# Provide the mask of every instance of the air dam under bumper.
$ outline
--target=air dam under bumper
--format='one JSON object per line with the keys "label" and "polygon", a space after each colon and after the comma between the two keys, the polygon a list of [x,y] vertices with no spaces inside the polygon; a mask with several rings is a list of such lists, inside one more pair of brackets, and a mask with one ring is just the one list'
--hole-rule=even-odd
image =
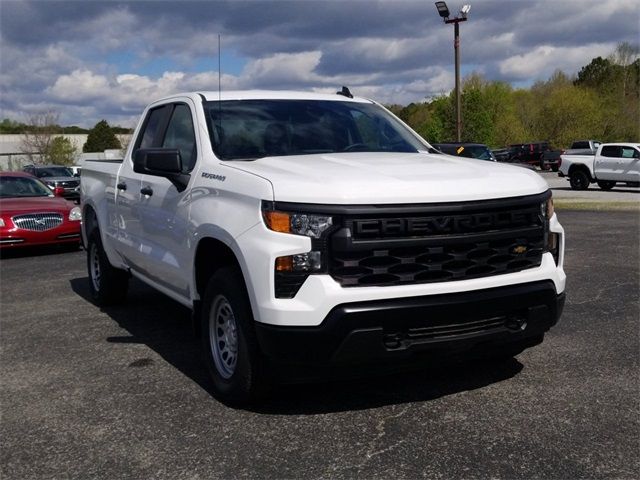
{"label": "air dam under bumper", "polygon": [[278,362],[320,365],[357,364],[384,361],[405,360],[423,353],[447,356],[478,350],[489,350],[511,344],[517,344],[526,347],[539,343],[542,334],[558,321],[564,307],[565,293],[557,295],[553,282],[542,281],[531,283],[467,292],[345,304],[335,307],[318,327],[279,327],[255,322],[260,346],[264,354]]}

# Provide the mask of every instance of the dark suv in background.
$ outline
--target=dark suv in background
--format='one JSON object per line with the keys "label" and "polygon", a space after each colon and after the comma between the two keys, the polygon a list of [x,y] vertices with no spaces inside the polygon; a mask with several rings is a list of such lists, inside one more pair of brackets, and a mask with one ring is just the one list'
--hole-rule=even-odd
{"label": "dark suv in background", "polygon": [[80,179],[73,174],[70,168],[58,165],[48,165],[44,166],[28,165],[23,167],[23,171],[32,175],[38,178],[53,190],[58,186],[64,189],[63,197],[72,200],[79,200],[80,196]]}
{"label": "dark suv in background", "polygon": [[443,153],[455,156],[491,161],[497,161],[490,149],[485,144],[471,143],[455,143],[435,143],[431,145]]}

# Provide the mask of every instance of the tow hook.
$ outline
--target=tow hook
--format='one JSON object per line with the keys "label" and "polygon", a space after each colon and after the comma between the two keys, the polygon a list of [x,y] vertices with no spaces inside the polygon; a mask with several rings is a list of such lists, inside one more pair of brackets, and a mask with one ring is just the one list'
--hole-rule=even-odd
{"label": "tow hook", "polygon": [[521,329],[521,331],[525,329],[527,325],[526,318],[520,315],[509,315],[505,321],[505,326],[510,330],[516,331]]}

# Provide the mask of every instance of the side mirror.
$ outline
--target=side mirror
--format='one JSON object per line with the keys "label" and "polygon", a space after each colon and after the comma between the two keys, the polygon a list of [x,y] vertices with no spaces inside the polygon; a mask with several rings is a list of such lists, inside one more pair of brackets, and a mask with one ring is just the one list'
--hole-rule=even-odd
{"label": "side mirror", "polygon": [[162,177],[166,178],[173,183],[180,192],[185,190],[191,175],[182,172],[182,163],[180,151],[174,148],[152,148],[150,149],[138,149],[134,154],[133,162],[134,172],[149,175]]}
{"label": "side mirror", "polygon": [[62,197],[64,193],[64,188],[62,187],[54,187],[53,192],[56,197]]}

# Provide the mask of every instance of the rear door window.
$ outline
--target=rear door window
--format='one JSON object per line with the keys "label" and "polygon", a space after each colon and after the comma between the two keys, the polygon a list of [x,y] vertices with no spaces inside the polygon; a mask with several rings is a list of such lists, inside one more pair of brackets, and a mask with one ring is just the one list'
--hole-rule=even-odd
{"label": "rear door window", "polygon": [[611,145],[609,146],[605,146],[602,148],[601,155],[605,157],[621,157],[620,146]]}

